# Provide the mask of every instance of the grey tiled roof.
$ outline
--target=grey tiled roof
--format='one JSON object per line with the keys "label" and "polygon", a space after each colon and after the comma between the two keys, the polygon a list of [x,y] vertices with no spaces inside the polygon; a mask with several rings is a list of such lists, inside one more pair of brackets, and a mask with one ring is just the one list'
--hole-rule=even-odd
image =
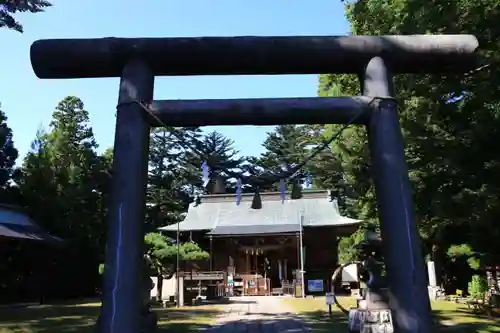
{"label": "grey tiled roof", "polygon": [[208,234],[220,236],[239,235],[250,235],[248,234],[256,235],[273,234],[296,233],[300,231],[300,224],[276,224],[272,225],[255,225],[233,226],[218,226]]}
{"label": "grey tiled roof", "polygon": [[176,231],[178,227],[180,231],[212,230],[211,234],[245,234],[295,232],[300,229],[300,216],[304,216],[303,227],[328,226],[337,226],[357,224],[361,221],[340,216],[336,201],[331,201],[327,191],[304,191],[303,198],[294,200],[288,199],[282,202],[279,193],[261,193],[262,203],[262,209],[251,209],[252,194],[244,194],[240,205],[236,205],[235,195],[215,195],[202,197],[201,204],[197,205],[191,205],[184,221],[180,222],[179,227],[175,224],[159,229],[166,231]]}
{"label": "grey tiled roof", "polygon": [[32,221],[30,217],[20,209],[16,207],[4,205],[0,205],[0,237],[16,238],[23,239],[41,241],[57,242],[62,241],[59,237],[52,236],[42,229]]}

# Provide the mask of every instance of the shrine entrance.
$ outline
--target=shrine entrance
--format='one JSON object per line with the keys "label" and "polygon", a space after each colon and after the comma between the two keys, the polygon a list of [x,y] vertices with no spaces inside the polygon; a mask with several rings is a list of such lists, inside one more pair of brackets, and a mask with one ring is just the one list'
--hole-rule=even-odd
{"label": "shrine entrance", "polygon": [[[279,287],[283,281],[287,281],[289,277],[292,277],[292,271],[298,268],[299,265],[296,259],[296,254],[298,250],[296,244],[264,244],[252,246],[241,246],[238,250],[238,256],[235,262],[235,271],[237,275],[248,276],[259,276],[269,279],[271,287]],[[294,257],[291,261],[288,257]]]}
{"label": "shrine entrance", "polygon": [[[251,296],[262,295],[270,295],[273,289],[282,288],[283,283],[293,283],[292,272],[300,266],[297,260],[297,256],[298,248],[295,235],[289,236],[276,236],[260,235],[256,237],[254,236],[237,237],[214,239],[214,267],[218,268],[224,266],[226,263],[225,257],[227,256],[228,269],[236,280],[242,282],[242,290],[241,295],[247,295]],[[225,250],[231,254],[219,254],[218,249]],[[223,245],[217,247],[217,243],[222,243]]]}
{"label": "shrine entrance", "polygon": [[[372,172],[375,188],[395,329],[401,333],[432,332],[425,264],[413,210],[412,195],[393,84],[393,73],[464,73],[478,68],[477,59],[478,38],[470,35],[412,35],[407,36],[344,36],[256,37],[144,38],[56,39],[35,41],[31,47],[31,61],[35,74],[40,78],[78,78],[121,77],[117,109],[113,167],[112,199],[109,211],[108,238],[104,277],[101,332],[138,333],[144,320],[141,301],[144,285],[142,278],[143,230],[145,211],[150,126],[190,127],[228,125],[331,124],[360,125],[367,127]],[[329,98],[295,98],[216,100],[153,100],[155,75],[247,75],[314,74],[320,73],[353,74],[360,78],[361,96]]]}

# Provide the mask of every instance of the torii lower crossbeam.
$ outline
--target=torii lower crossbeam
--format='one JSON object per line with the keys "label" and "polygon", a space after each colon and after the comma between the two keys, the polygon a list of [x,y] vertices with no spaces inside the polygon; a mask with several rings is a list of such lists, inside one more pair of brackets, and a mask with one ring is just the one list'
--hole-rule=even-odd
{"label": "torii lower crossbeam", "polygon": [[330,123],[343,124],[347,123],[354,124],[367,124],[370,118],[371,108],[374,98],[363,96],[358,97],[312,98],[284,98],[250,99],[202,100],[174,100],[154,101],[148,109],[152,115],[151,126],[162,126],[167,123],[171,126],[186,127],[201,126],[258,125],[303,124],[315,124]]}

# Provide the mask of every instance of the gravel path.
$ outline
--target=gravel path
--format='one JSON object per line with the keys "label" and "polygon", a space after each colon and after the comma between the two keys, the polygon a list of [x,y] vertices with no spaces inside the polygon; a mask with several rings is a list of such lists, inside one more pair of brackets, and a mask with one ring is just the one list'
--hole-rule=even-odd
{"label": "gravel path", "polygon": [[210,333],[226,333],[237,332],[260,333],[277,333],[308,332],[310,331],[306,324],[284,307],[279,297],[267,296],[259,297],[239,297],[231,298],[231,303],[224,306],[225,308],[225,313],[217,318],[215,325],[209,329]]}

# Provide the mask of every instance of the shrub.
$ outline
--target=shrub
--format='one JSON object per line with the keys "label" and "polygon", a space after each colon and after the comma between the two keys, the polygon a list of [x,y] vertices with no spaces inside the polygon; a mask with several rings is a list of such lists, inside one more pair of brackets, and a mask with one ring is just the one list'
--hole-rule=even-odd
{"label": "shrub", "polygon": [[476,299],[484,299],[488,290],[488,284],[486,278],[478,275],[474,275],[468,285],[468,292],[470,296]]}

